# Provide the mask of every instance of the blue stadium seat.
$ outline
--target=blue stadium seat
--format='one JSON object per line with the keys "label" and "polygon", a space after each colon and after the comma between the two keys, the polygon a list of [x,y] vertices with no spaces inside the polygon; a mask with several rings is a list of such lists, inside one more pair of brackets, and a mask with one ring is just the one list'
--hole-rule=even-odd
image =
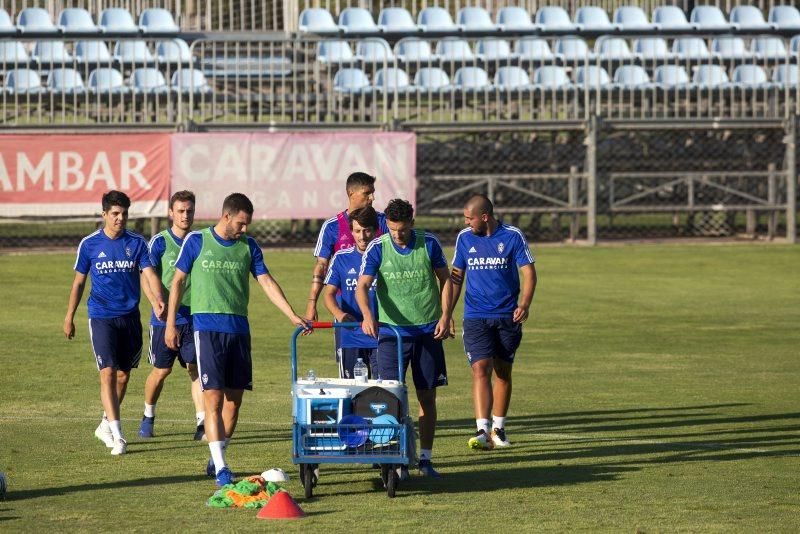
{"label": "blue stadium seat", "polygon": [[395,59],[392,49],[386,40],[380,38],[369,38],[358,41],[356,45],[356,59],[365,63],[386,64],[392,64]]}
{"label": "blue stadium seat", "polygon": [[368,77],[361,69],[355,68],[346,68],[338,71],[335,76],[333,83],[335,92],[345,94],[354,95],[368,93],[370,89],[370,83]]}
{"label": "blue stadium seat", "polygon": [[135,24],[130,12],[123,8],[106,8],[101,13],[99,23],[100,28],[105,32],[133,34],[139,34],[139,27]]}
{"label": "blue stadium seat", "polygon": [[602,60],[629,61],[635,58],[629,47],[626,39],[620,37],[602,36],[596,40],[594,50],[596,55]]}
{"label": "blue stadium seat", "polygon": [[122,75],[117,69],[103,67],[94,70],[90,73],[88,81],[88,90],[91,94],[98,95],[121,95],[130,93],[130,88],[126,85]]}
{"label": "blue stadium seat", "polygon": [[669,50],[666,40],[660,37],[646,37],[635,39],[633,43],[633,53],[643,61],[657,61],[670,59],[674,56]]}
{"label": "blue stadium seat", "polygon": [[0,9],[0,35],[5,36],[15,35],[17,33],[17,29],[8,13],[5,9]]}
{"label": "blue stadium seat", "polygon": [[159,42],[156,49],[156,58],[159,64],[189,64],[193,61],[191,51],[187,43],[181,39],[171,39],[173,40],[161,41]]}
{"label": "blue stadium seat", "polygon": [[476,44],[475,55],[480,61],[489,62],[489,61],[498,62],[504,61],[507,62],[516,59],[516,55],[512,53],[510,45],[508,41],[501,39],[486,38],[478,40]]}
{"label": "blue stadium seat", "polygon": [[17,20],[17,27],[21,33],[27,33],[34,32],[41,33],[56,34],[60,31],[53,23],[48,12],[42,8],[29,7],[22,10],[19,14]]}
{"label": "blue stadium seat", "polygon": [[494,85],[498,90],[505,91],[513,90],[518,91],[530,90],[533,86],[527,72],[523,69],[517,66],[504,66],[497,69],[494,78]]}
{"label": "blue stadium seat", "polygon": [[702,30],[721,29],[728,29],[732,26],[726,19],[719,7],[710,5],[700,5],[693,8],[690,17],[690,23],[695,27]]}
{"label": "blue stadium seat", "polygon": [[473,61],[475,57],[467,41],[456,37],[447,37],[442,39],[437,43],[436,54],[441,60],[458,62],[467,61]]}
{"label": "blue stadium seat", "polygon": [[772,86],[764,70],[761,66],[749,64],[743,64],[736,67],[731,76],[731,85],[737,87],[760,88],[766,88]]}
{"label": "blue stadium seat", "polygon": [[737,5],[731,11],[729,17],[731,26],[735,28],[750,29],[769,29],[773,27],[765,21],[762,13],[760,9],[751,5]]}
{"label": "blue stadium seat", "polygon": [[23,44],[17,41],[0,41],[0,64],[22,66],[27,66],[30,60],[30,58]]}
{"label": "blue stadium seat", "polygon": [[694,73],[692,80],[692,84],[702,88],[707,88],[727,85],[730,81],[725,68],[719,65],[702,64],[698,66]]}
{"label": "blue stadium seat", "polygon": [[535,88],[541,90],[548,90],[569,88],[573,87],[565,69],[559,66],[543,66],[536,69],[532,83]]}
{"label": "blue stadium seat", "polygon": [[213,89],[203,72],[197,69],[189,68],[183,68],[176,71],[172,74],[170,90],[184,96],[192,95],[199,96],[208,95],[213,93]]}
{"label": "blue stadium seat", "polygon": [[793,56],[797,56],[800,51],[800,35],[795,35],[790,42],[790,51],[792,55]]}
{"label": "blue stadium seat", "polygon": [[495,25],[492,21],[488,12],[481,7],[464,7],[459,10],[457,14],[457,25],[468,31],[490,31],[495,30]]}
{"label": "blue stadium seat", "polygon": [[498,10],[496,17],[496,26],[499,31],[522,30],[532,30],[538,28],[531,20],[530,14],[523,8],[514,6],[507,6]]}
{"label": "blue stadium seat", "polygon": [[42,85],[41,79],[37,71],[29,69],[15,69],[5,73],[5,88],[8,93],[19,95],[29,95],[42,93],[46,90]]}
{"label": "blue stadium seat", "polygon": [[772,60],[783,59],[787,57],[787,51],[783,39],[779,37],[755,37],[751,43],[751,52],[757,57],[763,60]]}
{"label": "blue stadium seat", "polygon": [[678,6],[658,6],[653,12],[652,21],[656,28],[678,30],[691,29],[693,26],[687,20],[684,12]]}
{"label": "blue stadium seat", "polygon": [[484,91],[492,88],[487,72],[483,69],[479,67],[462,67],[457,70],[453,79],[453,84],[456,89],[464,91]]}
{"label": "blue stadium seat", "polygon": [[644,30],[653,29],[654,25],[649,21],[645,12],[639,6],[620,6],[615,10],[613,20],[615,25],[625,30]]}
{"label": "blue stadium seat", "polygon": [[367,9],[355,7],[352,7],[343,9],[339,15],[339,28],[346,33],[358,32],[361,33],[379,33],[379,29],[375,23],[371,13]]}
{"label": "blue stadium seat", "polygon": [[414,37],[408,37],[400,40],[395,44],[394,51],[396,58],[404,63],[429,63],[437,59],[433,53],[429,41],[424,40]]}
{"label": "blue stadium seat", "polygon": [[388,93],[407,94],[415,92],[417,88],[411,85],[408,75],[404,70],[398,68],[391,67],[387,68],[382,68],[376,71],[372,88],[373,91],[381,93]]}
{"label": "blue stadium seat", "polygon": [[611,23],[607,13],[603,8],[595,6],[582,6],[576,11],[575,18],[575,25],[579,30],[600,31],[612,31],[616,28]]}
{"label": "blue stadium seat", "polygon": [[100,28],[94,22],[90,14],[86,9],[80,8],[68,8],[62,10],[58,18],[58,26],[64,34],[77,33],[77,32],[86,33],[100,33]]}
{"label": "blue stadium seat", "polygon": [[520,59],[528,61],[545,63],[555,61],[556,57],[552,52],[547,40],[537,37],[525,37],[515,41],[514,52]]}
{"label": "blue stadium seat", "polygon": [[135,94],[147,94],[152,95],[165,94],[169,92],[169,87],[164,76],[158,69],[145,67],[135,69],[131,74],[129,83],[132,89]]}
{"label": "blue stadium seat", "polygon": [[327,64],[339,64],[353,62],[355,58],[349,42],[341,40],[322,40],[317,45],[317,60],[322,63]]}
{"label": "blue stadium seat", "polygon": [[57,41],[37,41],[34,47],[33,53],[31,55],[32,60],[36,61],[40,66],[59,65],[73,62],[73,57],[67,50],[64,41],[59,40]]}
{"label": "blue stadium seat", "polygon": [[163,33],[176,33],[181,30],[176,23],[171,13],[165,9],[161,8],[148,8],[141,12],[139,19],[139,26],[144,34]]}
{"label": "blue stadium seat", "polygon": [[405,8],[397,7],[384,8],[380,11],[377,24],[380,31],[389,32],[416,32],[418,29],[410,13]]}
{"label": "blue stadium seat", "polygon": [[322,33],[338,33],[338,28],[331,14],[326,9],[320,8],[307,8],[301,12],[298,23],[299,32]]}
{"label": "blue stadium seat", "polygon": [[611,85],[611,79],[605,68],[595,65],[590,65],[586,66],[580,66],[575,69],[575,84],[593,89],[602,88]]}
{"label": "blue stadium seat", "polygon": [[674,40],[672,51],[675,56],[680,59],[699,60],[708,59],[712,57],[704,39],[697,37],[682,37]]}
{"label": "blue stadium seat", "polygon": [[568,62],[577,62],[587,60],[593,60],[595,56],[594,52],[590,51],[585,40],[579,37],[564,37],[556,41],[554,51],[555,55]]}
{"label": "blue stadium seat", "polygon": [[770,10],[768,17],[769,24],[770,23],[779,29],[800,30],[800,12],[796,7],[789,5],[783,5],[779,6],[773,6]]}
{"label": "blue stadium seat", "polygon": [[645,69],[638,65],[622,65],[615,70],[613,82],[615,86],[625,89],[641,89],[653,87],[649,77]]}
{"label": "blue stadium seat", "polygon": [[419,69],[415,75],[414,84],[420,91],[434,93],[447,92],[452,89],[448,75],[440,68],[435,67],[427,67]]}
{"label": "blue stadium seat", "polygon": [[148,66],[155,63],[155,59],[150,51],[146,42],[139,40],[126,40],[124,41],[118,41],[115,45],[113,54],[113,58],[118,64],[129,68],[129,67],[141,65]]}
{"label": "blue stadium seat", "polygon": [[772,82],[780,86],[790,86],[795,87],[800,85],[800,66],[793,64],[782,64],[777,66],[773,69],[772,76]]}
{"label": "blue stadium seat", "polygon": [[727,36],[721,36],[713,39],[711,45],[711,53],[717,58],[725,60],[738,60],[751,58],[752,54],[747,49],[744,41],[741,37]]}
{"label": "blue stadium seat", "polygon": [[554,6],[545,6],[539,8],[535,17],[535,23],[540,27],[546,30],[571,30],[576,28],[570,19],[568,14],[562,7]]}
{"label": "blue stadium seat", "polygon": [[57,95],[80,95],[86,93],[86,87],[80,74],[77,70],[70,68],[58,68],[50,71],[47,80],[47,86],[50,91]]}
{"label": "blue stadium seat", "polygon": [[104,41],[78,41],[75,46],[75,57],[78,63],[101,64],[110,64],[113,59]]}
{"label": "blue stadium seat", "polygon": [[448,11],[440,7],[428,7],[423,9],[418,13],[417,24],[421,31],[459,31],[461,28],[455,25]]}
{"label": "blue stadium seat", "polygon": [[663,88],[679,88],[688,86],[689,82],[689,78],[687,73],[683,66],[675,65],[660,65],[655,69],[653,77],[654,83]]}

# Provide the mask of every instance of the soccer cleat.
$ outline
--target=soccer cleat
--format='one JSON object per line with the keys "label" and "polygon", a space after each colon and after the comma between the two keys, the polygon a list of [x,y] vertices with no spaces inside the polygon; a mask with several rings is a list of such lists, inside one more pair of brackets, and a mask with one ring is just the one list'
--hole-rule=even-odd
{"label": "soccer cleat", "polygon": [[196,441],[206,440],[204,425],[203,422],[196,427],[196,430],[193,439]]}
{"label": "soccer cleat", "polygon": [[154,435],[153,431],[154,427],[154,417],[150,417],[144,416],[141,421],[138,433],[139,437],[144,438],[152,438]]}
{"label": "soccer cleat", "polygon": [[481,429],[482,430],[477,431],[475,436],[471,437],[468,442],[468,447],[473,450],[490,450],[494,448],[494,444],[492,440],[486,434],[485,430]]}
{"label": "soccer cleat", "polygon": [[229,484],[233,484],[234,478],[233,474],[228,467],[224,467],[216,475],[216,484],[219,488]]}
{"label": "soccer cleat", "polygon": [[430,460],[423,460],[425,459],[419,461],[418,470],[421,475],[437,479],[441,478],[441,475],[434,469]]}
{"label": "soccer cleat", "polygon": [[206,468],[206,472],[207,476],[211,477],[215,477],[216,473],[215,465],[212,457],[208,461]]}
{"label": "soccer cleat", "polygon": [[500,428],[493,428],[491,432],[491,439],[495,447],[509,447],[510,443],[507,438],[504,429]]}
{"label": "soccer cleat", "polygon": [[111,451],[111,455],[122,455],[126,453],[127,449],[127,443],[122,437],[114,442],[114,445]]}
{"label": "soccer cleat", "polygon": [[108,424],[106,421],[102,421],[93,434],[109,448],[114,448],[114,441],[112,433]]}

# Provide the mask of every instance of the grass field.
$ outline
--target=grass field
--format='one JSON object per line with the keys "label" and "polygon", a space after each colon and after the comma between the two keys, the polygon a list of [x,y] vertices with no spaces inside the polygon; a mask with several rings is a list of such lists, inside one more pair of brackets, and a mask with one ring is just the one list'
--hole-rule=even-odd
{"label": "grass field", "polygon": [[[379,488],[377,472],[366,466],[325,466],[313,500],[304,500],[291,454],[291,418],[288,343],[291,330],[288,321],[254,290],[251,307],[256,390],[247,395],[228,458],[237,476],[280,466],[293,476],[287,487],[309,516],[297,522],[272,523],[256,520],[254,511],[209,509],[204,504],[215,488],[203,474],[208,447],[190,440],[194,417],[186,378],[177,370],[169,379],[157,411],[156,438],[146,442],[135,438],[148,363],[134,372],[123,408],[123,427],[129,439],[129,455],[114,458],[92,434],[100,415],[96,369],[89,351],[84,300],[77,323],[78,337],[68,343],[61,332],[74,257],[66,254],[0,256],[3,305],[0,317],[0,470],[8,473],[9,493],[0,506],[0,530],[5,531],[224,531],[404,532],[607,531],[798,532],[800,524],[800,246],[699,246],[543,248],[536,251],[540,283],[514,371],[515,387],[507,429],[514,448],[484,453],[469,451],[465,443],[473,431],[469,370],[457,339],[446,343],[450,385],[440,391],[440,424],[433,456],[444,478],[436,482],[416,477],[402,484],[394,501]],[[267,252],[267,263],[298,309],[304,304],[311,265],[310,252]],[[334,376],[329,333],[320,332],[301,340],[300,368],[314,367],[318,376]]]}

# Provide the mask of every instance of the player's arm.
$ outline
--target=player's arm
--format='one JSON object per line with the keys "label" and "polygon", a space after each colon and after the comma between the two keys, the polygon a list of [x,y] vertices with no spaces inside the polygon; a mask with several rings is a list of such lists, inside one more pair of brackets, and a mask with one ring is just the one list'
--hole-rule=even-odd
{"label": "player's arm", "polygon": [[329,261],[327,258],[317,257],[316,262],[313,269],[311,285],[305,313],[305,318],[310,321],[317,320],[318,316],[317,311],[317,303],[319,296],[323,289],[325,276],[327,272]]}
{"label": "player's arm", "polygon": [[258,274],[256,279],[268,298],[280,311],[286,315],[295,326],[299,326],[306,330],[309,328],[305,320],[297,315],[286,298],[282,289],[275,279],[268,273]]}
{"label": "player's arm", "polygon": [[529,310],[534,294],[537,281],[537,276],[534,263],[530,263],[519,268],[522,276],[522,288],[519,302],[513,314],[513,321],[517,323],[525,322],[529,315]]}
{"label": "player's arm", "polygon": [[378,338],[378,326],[377,321],[372,312],[369,300],[369,292],[374,280],[374,276],[363,274],[359,276],[356,287],[356,300],[363,318],[362,323],[362,329],[365,334],[374,338]]}
{"label": "player's arm", "polygon": [[434,339],[443,339],[447,337],[454,337],[452,321],[452,310],[450,305],[452,297],[452,287],[450,283],[450,274],[447,265],[433,269],[438,280],[440,287],[440,294],[442,311],[442,315],[435,328],[434,335]]}
{"label": "player's arm", "polygon": [[188,275],[180,269],[176,267],[169,294],[169,301],[167,307],[167,312],[165,332],[165,343],[171,350],[177,350],[179,346],[179,336],[176,324],[177,316],[183,294],[185,290],[186,282]]}
{"label": "player's arm", "polygon": [[323,289],[323,302],[326,308],[331,314],[337,322],[353,322],[357,319],[340,308],[336,299],[336,294],[339,288],[331,284],[326,284]]}
{"label": "player's arm", "polygon": [[165,319],[167,310],[163,297],[162,284],[160,279],[152,267],[145,267],[141,273],[141,277],[144,283],[141,284],[146,297],[151,304],[154,313],[157,318],[162,321]]}
{"label": "player's arm", "polygon": [[449,277],[451,288],[451,296],[449,304],[449,310],[452,315],[461,293],[465,274],[464,270],[454,267],[453,267],[450,273]]}
{"label": "player's arm", "polygon": [[63,329],[64,334],[67,339],[72,339],[75,334],[74,316],[82,298],[85,286],[87,275],[76,271],[72,285],[69,298],[66,316],[64,320]]}

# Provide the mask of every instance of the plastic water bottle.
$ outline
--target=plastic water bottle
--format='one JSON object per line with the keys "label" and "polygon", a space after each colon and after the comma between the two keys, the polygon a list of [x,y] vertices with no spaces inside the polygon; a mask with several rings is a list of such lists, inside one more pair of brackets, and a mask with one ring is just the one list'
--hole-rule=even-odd
{"label": "plastic water bottle", "polygon": [[356,382],[367,382],[368,376],[368,369],[366,365],[361,358],[358,358],[353,370],[353,374]]}
{"label": "plastic water bottle", "polygon": [[316,379],[315,371],[313,369],[309,369],[306,376],[306,380],[311,381],[315,381]]}

